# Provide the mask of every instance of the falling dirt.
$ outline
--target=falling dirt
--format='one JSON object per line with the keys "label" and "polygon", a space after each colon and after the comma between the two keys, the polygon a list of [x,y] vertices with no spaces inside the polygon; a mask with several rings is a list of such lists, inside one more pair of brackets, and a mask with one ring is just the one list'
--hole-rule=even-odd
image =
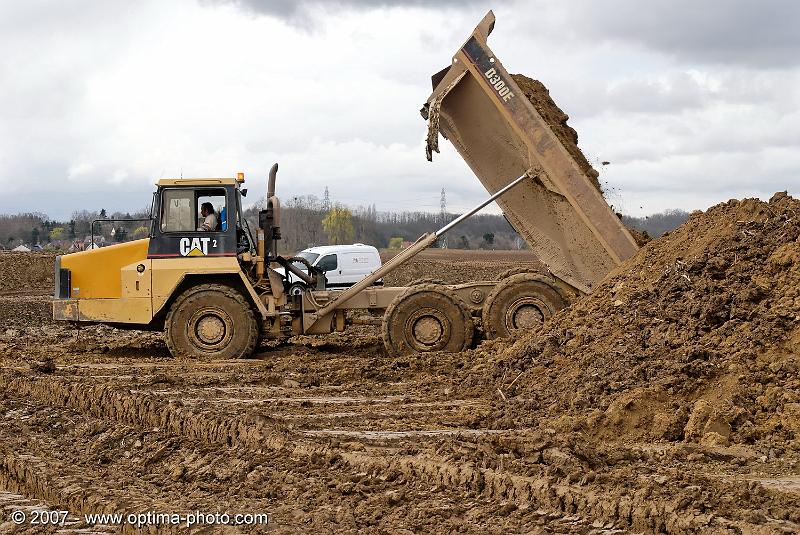
{"label": "falling dirt", "polygon": [[[172,359],[159,333],[72,326],[50,322],[48,311],[52,282],[37,279],[26,293],[7,297],[0,341],[0,532],[30,533],[6,521],[11,511],[23,508],[69,509],[74,519],[57,533],[117,533],[120,527],[87,525],[78,515],[97,512],[172,511],[269,512],[271,524],[210,529],[213,533],[428,533],[792,533],[800,529],[798,418],[798,238],[797,201],[782,196],[769,203],[746,201],[725,204],[695,216],[682,228],[651,244],[613,274],[600,289],[519,342],[485,341],[473,351],[388,357],[373,326],[359,326],[335,335],[296,337],[287,344],[265,343],[251,360],[210,362]],[[530,253],[429,251],[386,283],[398,284],[422,277],[454,282],[495,276],[512,267],[537,265]],[[0,254],[0,277],[24,263],[5,264]],[[149,532],[187,532],[163,528]]]}
{"label": "falling dirt", "polygon": [[567,124],[569,116],[561,110],[551,97],[548,89],[539,81],[520,74],[512,74],[512,78],[545,122],[550,128],[581,169],[587,176],[595,187],[602,193],[601,186],[598,179],[599,174],[590,164],[578,146],[578,135],[575,129]]}
{"label": "falling dirt", "polygon": [[[603,195],[603,191],[599,179],[599,173],[588,161],[578,145],[578,135],[575,129],[567,124],[569,117],[553,100],[547,87],[539,81],[520,74],[513,74],[512,77],[539,114],[595,188]],[[626,227],[637,245],[641,247],[648,243],[650,239],[646,232],[642,232],[632,228]],[[622,213],[616,215],[622,220]]]}

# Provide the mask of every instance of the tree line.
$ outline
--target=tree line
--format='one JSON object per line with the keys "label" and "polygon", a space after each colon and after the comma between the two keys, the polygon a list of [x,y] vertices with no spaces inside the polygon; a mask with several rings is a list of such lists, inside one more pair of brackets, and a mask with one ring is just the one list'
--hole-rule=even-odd
{"label": "tree line", "polygon": [[[381,248],[399,248],[415,240],[424,233],[436,230],[455,219],[459,214],[422,212],[378,212],[374,205],[354,208],[322,201],[314,196],[290,198],[281,209],[282,239],[280,245],[282,251],[291,253],[316,245],[356,243],[365,243]],[[73,212],[68,220],[54,220],[42,213],[22,213],[14,215],[0,215],[0,248],[10,249],[22,244],[26,246],[59,249],[83,249],[91,243],[92,221],[101,220],[94,224],[94,239],[98,246],[147,237],[150,230],[150,207],[132,212],[116,212],[81,210]],[[444,238],[437,246],[458,249],[525,249],[529,247],[502,215],[488,214],[476,214],[465,221]],[[628,226],[647,233],[652,237],[658,237],[685,222],[689,214],[683,210],[675,209],[644,217],[623,216],[623,222]],[[254,234],[261,204],[257,203],[243,213]],[[137,219],[137,221],[113,221],[120,219]]]}
{"label": "tree line", "polygon": [[[33,249],[38,247],[63,250],[70,249],[82,249],[90,244],[93,236],[96,244],[101,245],[148,237],[150,229],[150,207],[132,212],[116,212],[109,214],[104,208],[96,211],[82,210],[74,211],[69,219],[65,220],[50,219],[46,214],[40,213],[0,214],[0,248],[11,249],[19,245],[23,245]],[[96,220],[101,220],[94,223],[94,233],[92,233],[92,222]]]}
{"label": "tree line", "polygon": [[652,238],[656,238],[661,236],[665,233],[673,230],[684,223],[688,218],[690,214],[684,210],[678,209],[670,209],[663,212],[641,217],[623,216],[623,223],[627,226],[646,233]]}
{"label": "tree line", "polygon": [[[378,212],[374,205],[351,208],[340,204],[328,205],[314,196],[305,196],[290,198],[281,208],[281,249],[289,253],[318,245],[356,243],[364,243],[380,248],[399,248],[414,241],[424,233],[437,230],[455,219],[460,214],[420,212]],[[461,249],[524,249],[528,246],[502,215],[476,214],[465,221],[444,238],[437,246]],[[257,203],[244,212],[252,230],[257,227],[257,215],[263,204]]]}

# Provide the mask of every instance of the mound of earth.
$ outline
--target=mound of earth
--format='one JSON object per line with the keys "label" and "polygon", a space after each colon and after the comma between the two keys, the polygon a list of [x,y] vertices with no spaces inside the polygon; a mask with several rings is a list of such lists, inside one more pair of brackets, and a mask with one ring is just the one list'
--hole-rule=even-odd
{"label": "mound of earth", "polygon": [[[474,251],[452,250],[428,250],[387,274],[384,281],[387,286],[406,286],[422,279],[439,280],[448,284],[458,284],[482,280],[495,280],[506,271],[520,267],[526,267],[543,273],[547,272],[546,267],[531,254],[513,254],[517,253],[527,253],[522,251]],[[382,259],[385,263],[394,254],[387,252],[382,254]]]}
{"label": "mound of earth", "polygon": [[47,253],[0,252],[0,295],[18,293],[52,293],[54,278],[54,261],[55,255]]}
{"label": "mound of earth", "polygon": [[800,451],[800,201],[778,192],[768,203],[755,199],[733,200],[693,214],[683,226],[646,246],[638,254],[620,267],[594,292],[557,315],[538,332],[500,351],[493,370],[494,380],[517,377],[513,384],[503,387],[509,400],[494,415],[496,425],[535,425],[540,417],[549,418],[567,430],[581,430],[603,439],[661,439],[701,443],[705,445],[764,444],[774,456],[788,448]]}

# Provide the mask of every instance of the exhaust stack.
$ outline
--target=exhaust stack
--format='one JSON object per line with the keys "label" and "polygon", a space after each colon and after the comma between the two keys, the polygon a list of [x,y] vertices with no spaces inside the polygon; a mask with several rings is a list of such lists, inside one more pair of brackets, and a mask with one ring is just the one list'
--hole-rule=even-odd
{"label": "exhaust stack", "polygon": [[277,240],[281,238],[280,227],[280,201],[275,195],[275,190],[278,167],[278,163],[275,163],[270,170],[268,178],[266,201],[265,208],[259,212],[259,227],[257,233],[257,251],[258,261],[256,267],[256,275],[258,280],[264,277],[265,267],[269,262],[269,254],[274,259],[277,255]]}

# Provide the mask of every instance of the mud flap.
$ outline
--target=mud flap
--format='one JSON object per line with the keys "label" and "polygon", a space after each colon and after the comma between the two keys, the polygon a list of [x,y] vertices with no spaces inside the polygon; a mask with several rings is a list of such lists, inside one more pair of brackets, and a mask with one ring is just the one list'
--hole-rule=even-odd
{"label": "mud flap", "polygon": [[57,321],[78,321],[79,317],[78,308],[78,303],[77,299],[58,299],[53,301],[53,319]]}

